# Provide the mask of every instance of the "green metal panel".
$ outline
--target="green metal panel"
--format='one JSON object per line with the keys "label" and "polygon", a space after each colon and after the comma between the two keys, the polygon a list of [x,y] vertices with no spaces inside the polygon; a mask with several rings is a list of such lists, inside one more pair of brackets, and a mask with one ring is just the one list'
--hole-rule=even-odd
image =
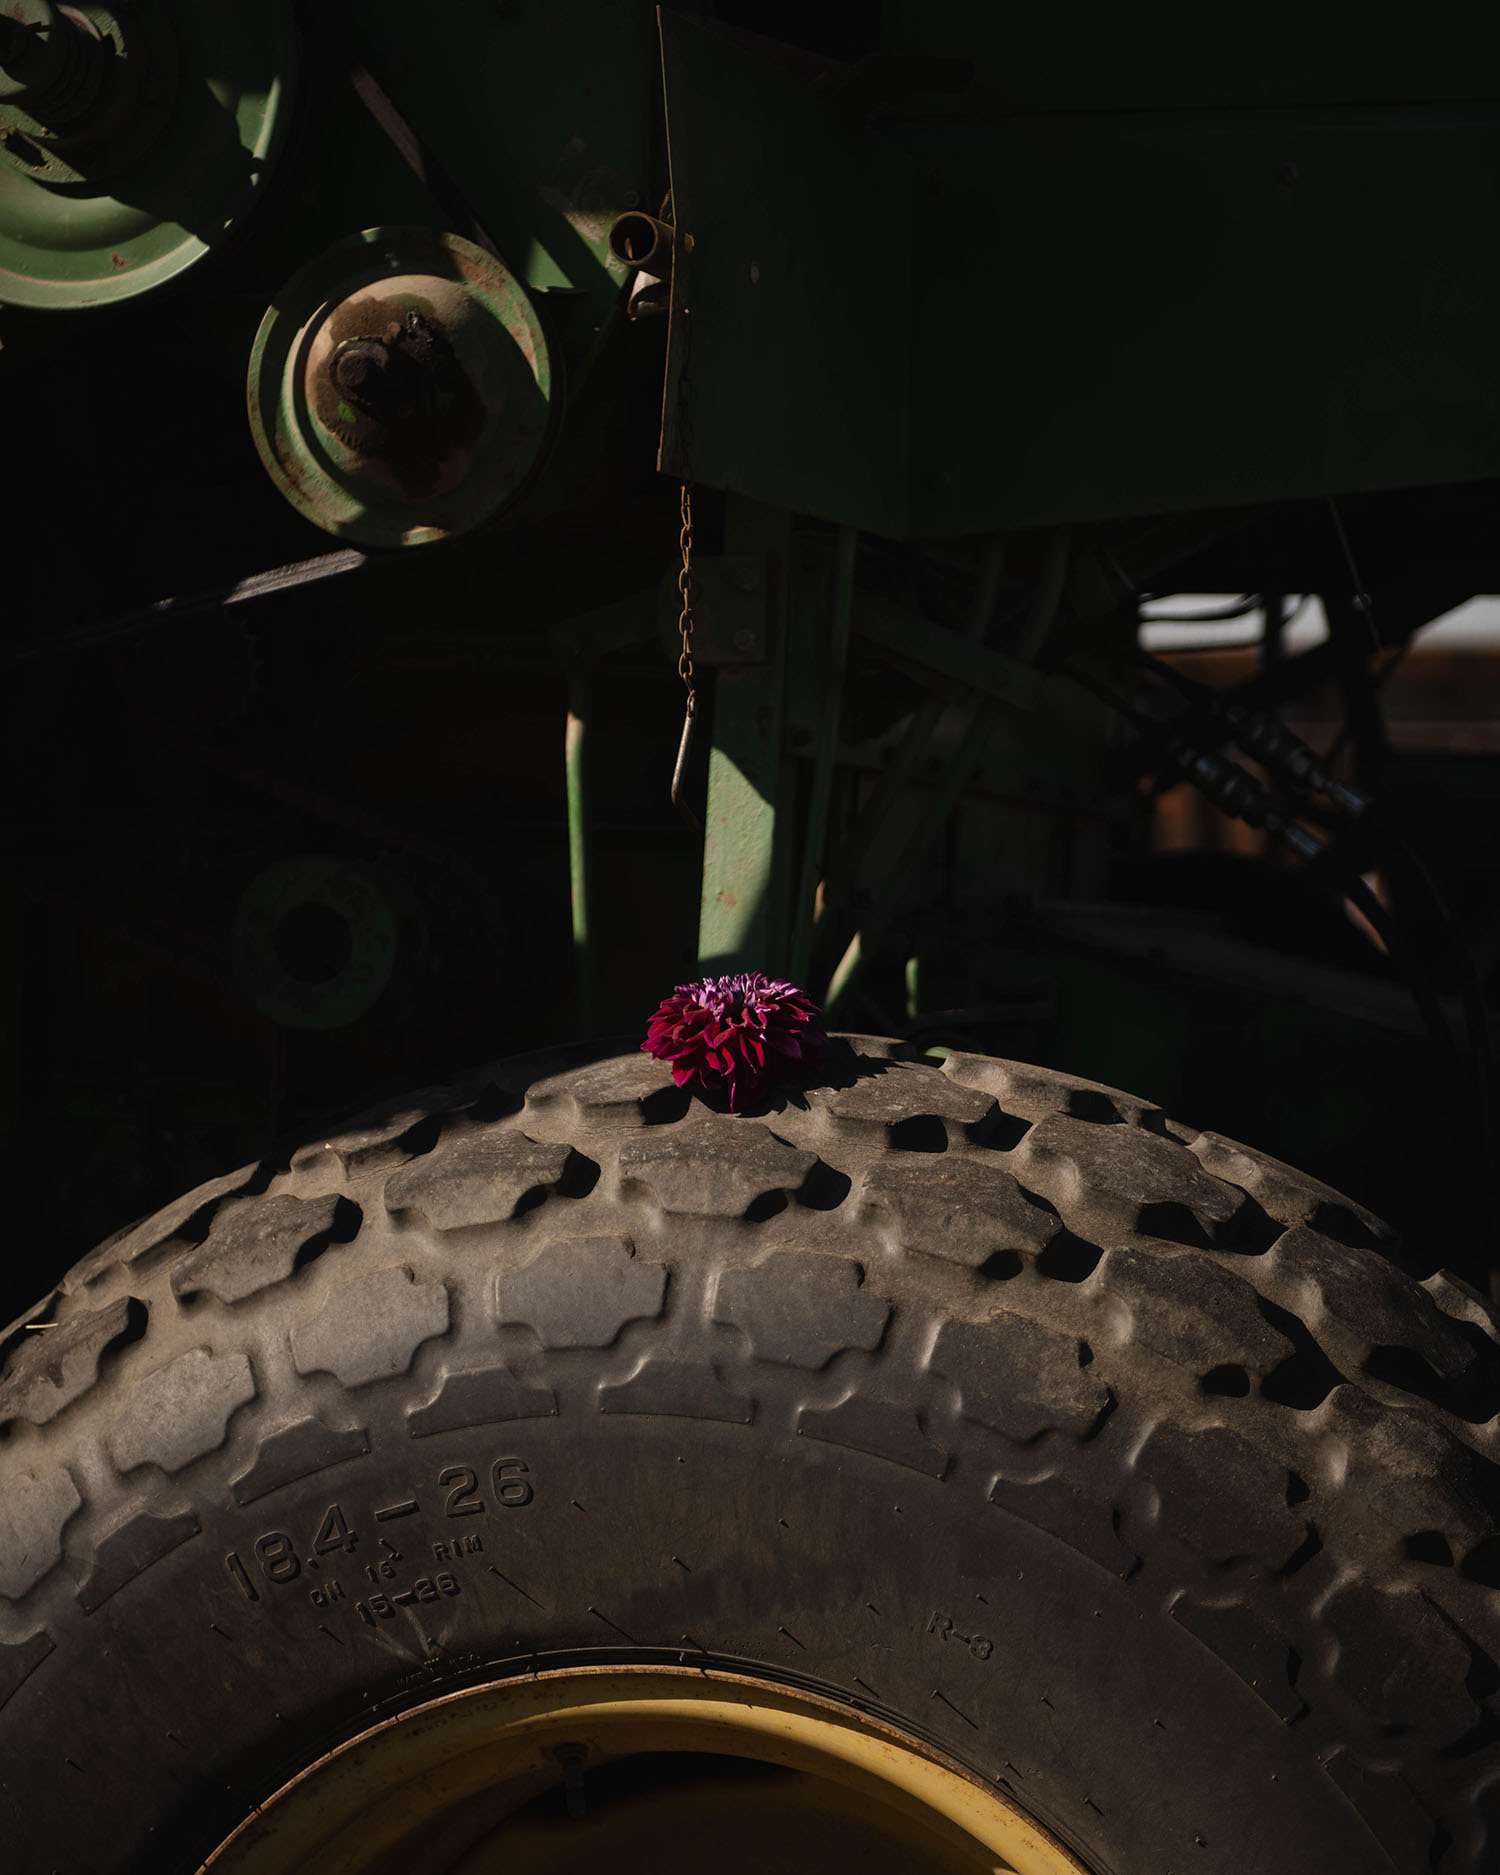
{"label": "green metal panel", "polygon": [[[1497,34],[1493,18],[1452,2],[1455,37],[1418,61],[1410,90],[1390,34],[1334,88],[1311,99],[1296,60],[1266,53],[1241,80],[1191,89],[1208,65],[1205,28],[1176,44],[1173,13],[1154,15],[1143,42],[1171,56],[1149,107],[1124,109],[1103,65],[1080,49],[1076,92],[1052,30],[1010,8],[895,9],[895,44],[907,51],[960,55],[977,43],[984,77],[962,96],[899,92],[900,63],[885,65],[896,90],[813,82],[725,33],[670,17],[662,22],[666,101],[677,223],[693,240],[678,268],[662,466],[753,497],[889,535],[927,537],[1500,475],[1500,252],[1480,238],[1500,186],[1499,64],[1476,62]],[[1050,47],[1051,77],[1017,112],[994,74],[1009,30]],[[1364,15],[1342,5],[1331,12],[1353,47]],[[1268,45],[1290,44],[1290,13],[1280,9]],[[1125,15],[1099,26],[1108,47],[1125,34]],[[1227,27],[1213,42],[1228,59],[1237,43]]]}
{"label": "green metal panel", "polygon": [[825,846],[837,756],[855,585],[858,537],[855,529],[845,527],[837,534],[826,626],[815,634],[824,652],[822,673],[823,703],[819,719],[799,885],[793,908],[790,975],[798,984],[807,979],[819,883],[826,875]]}
{"label": "green metal panel", "polygon": [[735,556],[755,552],[764,556],[768,642],[757,663],[721,664],[716,672],[704,847],[698,960],[705,973],[782,968],[786,948],[783,861],[775,840],[782,775],[781,725],[786,665],[786,591],[791,515],[732,501],[726,522],[726,545]]}
{"label": "green metal panel", "polygon": [[[1225,507],[1331,492],[1487,477],[1500,472],[1500,253],[1475,236],[1500,188],[1500,104],[1468,104],[1042,117],[929,129],[909,141],[928,178],[926,240],[962,272],[924,276],[913,307],[913,356],[927,363],[913,383],[907,531],[918,535],[1162,511]],[[964,253],[982,227],[999,236]]]}
{"label": "green metal panel", "polygon": [[[679,235],[673,282],[672,368],[665,408],[662,467],[671,473],[884,533],[900,532],[906,413],[906,273],[909,251],[908,166],[902,153],[847,119],[829,100],[760,55],[676,15],[663,15],[662,32],[674,213]],[[690,307],[691,350],[682,391],[684,306]]]}
{"label": "green metal panel", "polygon": [[887,53],[957,55],[973,60],[992,106],[1010,112],[1202,107],[1232,109],[1274,101],[1310,105],[1493,96],[1500,77],[1500,13],[1490,0],[1430,0],[1417,11],[1405,0],[1257,0],[1253,7],[1207,7],[1202,0],[1151,0],[1145,5],[1104,5],[1092,0],[882,0],[881,45]]}

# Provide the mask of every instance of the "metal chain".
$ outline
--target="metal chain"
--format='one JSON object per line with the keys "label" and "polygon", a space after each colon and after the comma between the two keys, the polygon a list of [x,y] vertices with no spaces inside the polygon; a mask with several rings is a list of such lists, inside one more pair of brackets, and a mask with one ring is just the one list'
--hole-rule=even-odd
{"label": "metal chain", "polygon": [[683,482],[680,493],[681,530],[679,543],[682,563],[678,578],[678,587],[681,603],[678,624],[681,642],[678,670],[686,691],[686,709],[689,716],[694,715],[696,698],[692,649],[693,620],[692,613],[692,493],[690,483]]}
{"label": "metal chain", "polygon": [[[678,577],[680,607],[678,623],[681,645],[677,668],[686,693],[683,727],[671,785],[671,801],[685,821],[696,831],[701,829],[701,821],[683,796],[683,782],[695,734],[696,694],[693,654],[692,487],[691,477],[693,432],[689,377],[692,337],[691,309],[684,303],[679,312],[681,361],[677,376],[677,442],[683,477],[680,493],[680,536],[681,566]],[[692,236],[681,237],[676,263],[681,280],[681,257],[692,252]]]}

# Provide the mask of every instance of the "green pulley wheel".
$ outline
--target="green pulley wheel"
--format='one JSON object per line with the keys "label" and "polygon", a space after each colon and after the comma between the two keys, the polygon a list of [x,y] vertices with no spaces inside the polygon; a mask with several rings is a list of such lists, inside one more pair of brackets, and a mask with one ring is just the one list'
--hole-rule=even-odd
{"label": "green pulley wheel", "polygon": [[287,0],[116,0],[114,5],[57,6],[50,0],[10,0],[0,33],[0,302],[56,312],[117,303],[162,286],[224,243],[261,196],[287,136],[298,63],[297,33]]}
{"label": "green pulley wheel", "polygon": [[368,1013],[398,976],[404,949],[413,948],[418,935],[416,920],[372,868],[335,856],[300,854],[279,859],[258,875],[242,897],[233,920],[232,951],[235,979],[258,1012],[284,1028],[299,1031],[329,1031],[347,1027]]}
{"label": "green pulley wheel", "polygon": [[248,382],[250,419],[257,449],[275,484],[310,521],[340,537],[380,548],[419,545],[467,532],[496,515],[525,489],[540,465],[553,428],[553,362],[542,323],[522,284],[489,252],[457,236],[410,227],[371,229],[335,245],[290,281],[264,317],[253,347]]}

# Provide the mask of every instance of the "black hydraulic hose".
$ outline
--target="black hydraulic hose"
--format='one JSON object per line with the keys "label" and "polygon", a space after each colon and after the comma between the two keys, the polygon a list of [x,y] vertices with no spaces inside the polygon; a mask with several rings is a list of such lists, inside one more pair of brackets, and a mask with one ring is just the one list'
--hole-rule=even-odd
{"label": "black hydraulic hose", "polygon": [[1341,905],[1346,901],[1355,904],[1378,935],[1411,994],[1433,1046],[1449,1068],[1460,1068],[1463,1060],[1430,977],[1402,937],[1386,909],[1361,878],[1339,861],[1332,848],[1293,820],[1277,812],[1250,773],[1213,750],[1197,749],[1183,738],[1178,725],[1151,718],[1092,671],[1072,660],[1064,667],[1069,675],[1134,724],[1146,745],[1160,751],[1154,763],[1186,778],[1225,812],[1263,829],[1287,846],[1304,862],[1307,876]]}
{"label": "black hydraulic hose", "polygon": [[[1330,819],[1358,821],[1373,832],[1373,852],[1387,854],[1409,875],[1430,907],[1459,998],[1468,1050],[1459,1052],[1428,976],[1397,927],[1354,868],[1337,860],[1330,848],[1309,869],[1326,866],[1335,885],[1362,912],[1405,977],[1436,1040],[1435,1016],[1441,1024],[1443,1051],[1461,1073],[1466,1063],[1474,1094],[1482,1172],[1483,1204],[1494,1251],[1500,1252],[1500,1101],[1486,999],[1466,940],[1438,884],[1416,849],[1384,819],[1363,794],[1336,779],[1325,762],[1273,717],[1254,713],[1143,651],[1141,662],[1209,719],[1215,738],[1225,730],[1248,753],[1259,758],[1300,797],[1322,795],[1334,809]],[[1491,1279],[1500,1288],[1500,1265],[1497,1261]]]}
{"label": "black hydraulic hose", "polygon": [[1154,675],[1174,689],[1209,722],[1208,746],[1217,747],[1227,734],[1247,754],[1260,761],[1302,797],[1323,797],[1334,818],[1351,821],[1363,816],[1370,804],[1367,796],[1336,778],[1326,760],[1270,713],[1251,711],[1150,653],[1139,652],[1140,661]]}

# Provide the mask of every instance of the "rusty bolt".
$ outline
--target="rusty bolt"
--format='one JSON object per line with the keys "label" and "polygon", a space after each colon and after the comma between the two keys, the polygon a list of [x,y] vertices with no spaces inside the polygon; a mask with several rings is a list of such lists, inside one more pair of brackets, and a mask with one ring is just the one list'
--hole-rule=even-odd
{"label": "rusty bolt", "polygon": [[746,628],[742,628],[734,632],[732,639],[733,648],[743,653],[749,653],[756,648],[757,640],[755,632]]}
{"label": "rusty bolt", "polygon": [[8,155],[34,169],[44,166],[48,158],[32,139],[14,127],[0,128],[0,145]]}
{"label": "rusty bolt", "polygon": [[758,589],[760,582],[759,572],[755,567],[742,565],[729,568],[729,583],[740,591],[748,593]]}
{"label": "rusty bolt", "polygon": [[331,362],[331,373],[337,387],[346,394],[369,396],[377,391],[388,370],[390,360],[387,348],[380,340],[369,338],[354,338],[343,342],[337,349]]}

